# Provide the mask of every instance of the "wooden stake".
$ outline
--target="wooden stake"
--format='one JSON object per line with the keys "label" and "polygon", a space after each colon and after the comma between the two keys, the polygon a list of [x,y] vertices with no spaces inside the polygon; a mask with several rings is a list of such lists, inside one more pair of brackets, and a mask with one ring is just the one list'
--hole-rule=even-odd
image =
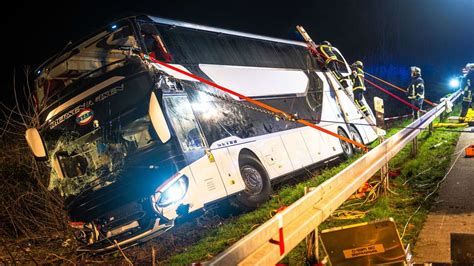
{"label": "wooden stake", "polygon": [[120,252],[121,254],[129,265],[133,265],[132,261],[127,257],[121,248],[116,240],[114,240],[114,243]]}
{"label": "wooden stake", "polygon": [[417,136],[413,139],[412,143],[412,147],[411,154],[412,157],[416,157],[416,156],[418,152],[418,140]]}
{"label": "wooden stake", "polygon": [[155,258],[156,256],[154,246],[152,246],[152,266],[153,266],[157,265],[155,263]]}

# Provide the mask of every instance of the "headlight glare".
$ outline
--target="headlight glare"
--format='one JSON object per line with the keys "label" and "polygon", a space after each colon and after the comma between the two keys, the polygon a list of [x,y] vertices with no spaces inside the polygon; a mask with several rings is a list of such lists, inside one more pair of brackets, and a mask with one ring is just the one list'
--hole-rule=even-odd
{"label": "headlight glare", "polygon": [[160,207],[165,207],[177,202],[183,199],[187,191],[189,185],[189,181],[187,177],[187,176],[184,175],[178,179],[171,185],[163,191],[161,193],[158,200],[157,205]]}

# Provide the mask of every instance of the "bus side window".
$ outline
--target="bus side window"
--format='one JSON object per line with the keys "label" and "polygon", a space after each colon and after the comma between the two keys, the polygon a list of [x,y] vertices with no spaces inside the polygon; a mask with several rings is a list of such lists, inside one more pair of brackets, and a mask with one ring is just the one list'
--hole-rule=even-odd
{"label": "bus side window", "polygon": [[165,106],[175,132],[181,147],[184,152],[188,152],[201,149],[204,147],[202,139],[199,128],[197,123],[189,101],[186,95],[174,95],[172,96],[164,96],[163,98]]}
{"label": "bus side window", "polygon": [[322,81],[317,74],[313,72],[309,72],[309,78],[308,89],[306,97],[306,100],[308,105],[312,111],[316,111],[319,110],[322,104],[323,89],[323,85],[324,86]]}

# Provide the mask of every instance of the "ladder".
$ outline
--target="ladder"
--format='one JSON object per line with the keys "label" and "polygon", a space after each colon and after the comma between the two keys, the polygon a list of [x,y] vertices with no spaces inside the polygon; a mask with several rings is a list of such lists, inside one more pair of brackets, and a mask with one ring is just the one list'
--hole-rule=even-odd
{"label": "ladder", "polygon": [[[337,83],[341,89],[335,88],[334,86],[330,86],[334,93],[336,102],[343,116],[346,125],[349,125],[350,120],[348,117],[347,112],[345,112],[340,100],[340,96],[339,94],[341,90],[346,94],[346,96],[354,102],[353,96],[348,93],[344,87],[337,78],[337,75],[331,70],[327,71],[333,78]],[[298,25],[296,27],[298,31],[304,39],[306,41],[308,49],[309,49],[311,54],[316,57],[318,61],[325,62],[317,50],[317,46],[315,43],[302,26]],[[377,133],[381,132],[381,129],[377,127],[372,119],[359,110],[362,116],[366,121]],[[327,78],[327,74],[323,72],[326,76]],[[341,62],[344,63],[346,62]]]}

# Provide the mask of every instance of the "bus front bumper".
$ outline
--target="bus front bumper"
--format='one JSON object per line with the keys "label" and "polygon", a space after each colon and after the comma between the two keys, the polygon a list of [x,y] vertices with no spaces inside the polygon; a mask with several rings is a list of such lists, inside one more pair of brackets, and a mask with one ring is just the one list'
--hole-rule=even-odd
{"label": "bus front bumper", "polygon": [[162,234],[171,229],[174,225],[174,221],[164,224],[159,224],[159,217],[155,221],[154,225],[147,229],[136,232],[132,234],[126,231],[118,235],[112,237],[108,237],[92,244],[84,246],[78,248],[77,251],[82,252],[101,253],[113,251],[119,248],[123,249],[148,241],[153,238],[157,237]]}

